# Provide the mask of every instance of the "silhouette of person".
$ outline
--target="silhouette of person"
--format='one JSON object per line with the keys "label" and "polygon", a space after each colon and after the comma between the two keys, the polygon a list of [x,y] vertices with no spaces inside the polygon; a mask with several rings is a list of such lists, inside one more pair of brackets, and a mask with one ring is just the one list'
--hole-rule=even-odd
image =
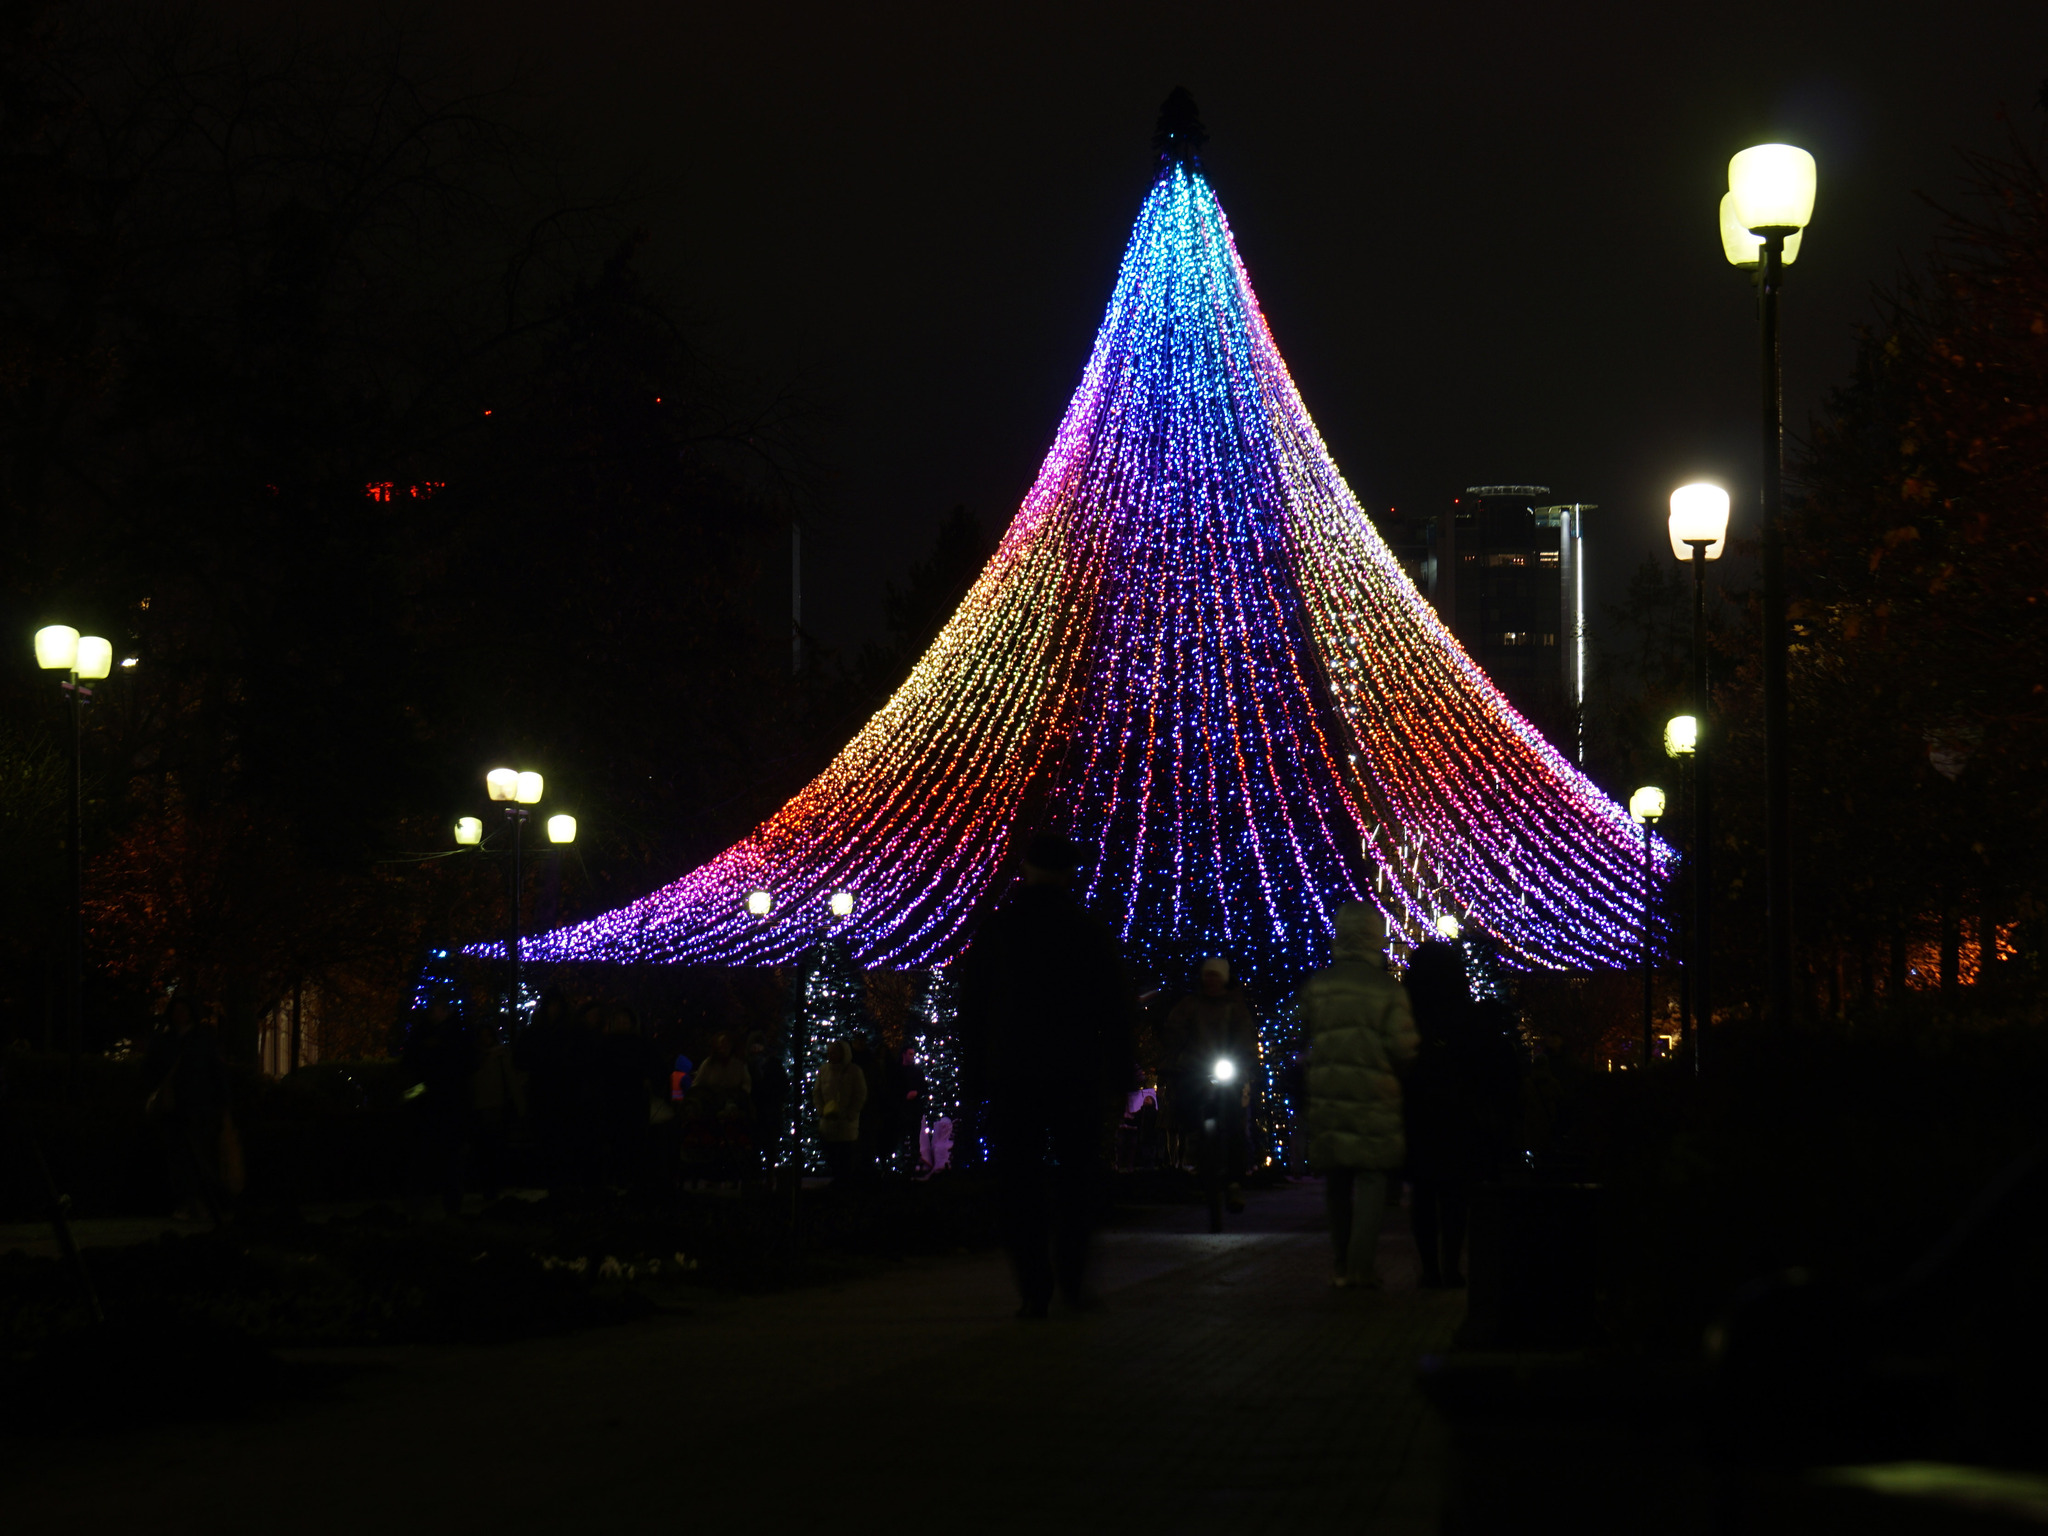
{"label": "silhouette of person", "polygon": [[1420,1051],[1406,1086],[1404,1117],[1408,1176],[1413,1191],[1412,1226],[1420,1261],[1421,1283],[1428,1288],[1463,1285],[1462,1255],[1466,1232],[1469,1188],[1476,1158],[1475,1108],[1467,1059],[1470,1054],[1472,1004],[1462,951],[1452,943],[1433,940],[1416,949],[1403,979],[1420,1038]]}
{"label": "silhouette of person", "polygon": [[1087,1249],[1107,1118],[1131,1084],[1133,996],[1114,937],[1081,907],[1071,888],[1081,851],[1067,838],[1043,833],[1026,844],[1022,882],[988,920],[963,962],[960,1014],[963,1061],[971,1091],[987,1101],[987,1137],[1004,1235],[1021,1298],[1019,1318],[1044,1319],[1056,1288],[1070,1306],[1086,1307]]}

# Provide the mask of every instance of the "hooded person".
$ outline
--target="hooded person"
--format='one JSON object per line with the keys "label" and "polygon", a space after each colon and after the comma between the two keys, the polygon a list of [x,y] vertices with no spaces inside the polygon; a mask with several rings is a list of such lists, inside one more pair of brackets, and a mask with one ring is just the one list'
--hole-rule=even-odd
{"label": "hooded person", "polygon": [[1342,904],[1335,917],[1331,964],[1309,977],[1300,991],[1301,1013],[1310,1043],[1307,1075],[1310,1164],[1325,1177],[1337,1287],[1378,1287],[1376,1251],[1391,1178],[1404,1162],[1402,1091],[1397,1071],[1417,1056],[1418,1038],[1406,991],[1385,969],[1386,928],[1380,912],[1366,903]]}

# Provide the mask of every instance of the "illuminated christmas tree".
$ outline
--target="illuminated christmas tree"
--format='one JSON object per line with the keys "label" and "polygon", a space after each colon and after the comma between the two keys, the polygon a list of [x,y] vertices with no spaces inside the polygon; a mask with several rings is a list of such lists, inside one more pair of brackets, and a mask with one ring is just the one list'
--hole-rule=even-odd
{"label": "illuminated christmas tree", "polygon": [[949,967],[942,965],[931,968],[914,1013],[915,1028],[911,1042],[924,1084],[920,1117],[926,1127],[934,1128],[941,1119],[951,1127],[959,1122],[961,1110],[960,1073],[960,1051],[957,1027],[957,989]]}
{"label": "illuminated christmas tree", "polygon": [[795,1143],[807,1173],[823,1172],[826,1165],[818,1143],[811,1087],[826,1064],[832,1043],[852,1043],[873,1033],[866,1006],[864,979],[838,934],[828,934],[798,962],[783,1046],[784,1065],[792,1085]]}
{"label": "illuminated christmas tree", "polygon": [[[1011,880],[1014,850],[1031,831],[1063,831],[1092,851],[1082,894],[1145,967],[1188,952],[1230,954],[1245,980],[1272,997],[1326,958],[1330,910],[1347,898],[1377,902],[1402,945],[1420,940],[1446,915],[1489,932],[1518,967],[1603,967],[1635,963],[1644,897],[1644,851],[1630,819],[1525,721],[1470,659],[1397,564],[1334,465],[1285,367],[1197,155],[1202,135],[1191,101],[1178,91],[1161,119],[1159,169],[1141,206],[1093,351],[1038,477],[973,589],[907,680],[822,773],[757,830],[702,867],[630,905],[531,941],[533,960],[785,964],[818,944],[833,889],[855,890],[860,904],[840,932],[864,966],[920,967],[956,957]],[[757,886],[775,893],[774,919],[750,918],[744,899]],[[1658,843],[1652,879],[1665,879],[1671,854]]]}

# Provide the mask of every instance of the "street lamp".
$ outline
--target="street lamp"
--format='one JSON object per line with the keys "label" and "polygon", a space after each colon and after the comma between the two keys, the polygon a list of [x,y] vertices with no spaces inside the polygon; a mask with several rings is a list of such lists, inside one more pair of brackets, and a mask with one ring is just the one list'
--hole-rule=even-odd
{"label": "street lamp", "polygon": [[1454,914],[1444,913],[1434,919],[1434,930],[1440,938],[1451,941],[1458,940],[1462,931],[1460,921]]}
{"label": "street lamp", "polygon": [[482,840],[482,821],[476,817],[464,816],[456,821],[454,830],[455,840],[458,846],[471,847],[479,845]]}
{"label": "street lamp", "polygon": [[550,843],[559,846],[573,844],[577,830],[577,821],[573,815],[558,814],[549,818],[546,824],[547,835]]}
{"label": "street lamp", "polygon": [[1763,660],[1766,757],[1766,894],[1768,1011],[1775,1024],[1787,1024],[1790,1016],[1792,928],[1789,858],[1789,792],[1787,674],[1788,627],[1780,505],[1782,482],[1782,382],[1778,314],[1784,268],[1794,253],[1790,245],[1810,222],[1816,193],[1817,169],[1812,154],[1790,145],[1768,144],[1745,149],[1730,159],[1723,242],[1724,254],[1737,267],[1749,266],[1739,242],[1732,244],[1725,230],[1729,224],[1756,237],[1763,396],[1762,427]]}
{"label": "street lamp", "polygon": [[1646,786],[1636,790],[1630,798],[1629,811],[1633,820],[1643,828],[1643,846],[1644,850],[1642,951],[1644,974],[1643,1053],[1642,1064],[1646,1070],[1654,1056],[1654,977],[1652,921],[1653,853],[1652,830],[1667,808],[1664,790],[1655,786]]}
{"label": "street lamp", "polygon": [[765,919],[772,913],[774,903],[772,893],[762,888],[757,888],[749,892],[745,900],[746,911],[757,919]]}
{"label": "street lamp", "polygon": [[1678,745],[1672,733],[1678,722],[1667,728],[1666,751],[1674,757],[1692,756],[1693,824],[1692,828],[1693,886],[1691,938],[1687,981],[1695,1066],[1698,1070],[1702,1034],[1711,1018],[1711,805],[1708,655],[1705,588],[1707,564],[1725,554],[1731,500],[1725,488],[1703,482],[1682,486],[1672,493],[1667,527],[1674,555],[1690,564],[1694,585],[1691,704],[1690,741]]}
{"label": "street lamp", "polygon": [[81,635],[73,626],[53,625],[40,628],[34,636],[34,651],[39,669],[65,673],[59,684],[70,706],[73,781],[68,814],[67,840],[71,856],[70,1015],[68,1022],[67,1092],[76,1094],[82,1039],[84,950],[84,926],[82,880],[82,711],[94,694],[90,684],[107,678],[112,668],[112,647],[105,638]]}
{"label": "street lamp", "polygon": [[851,891],[843,888],[833,891],[829,899],[829,910],[835,919],[844,919],[852,913],[854,905],[854,898]]}
{"label": "street lamp", "polygon": [[523,831],[530,814],[529,808],[542,798],[544,779],[538,772],[498,768],[486,772],[485,783],[490,800],[505,805],[505,813],[514,833],[512,871],[511,925],[507,952],[510,985],[509,1014],[512,1028],[516,1030],[522,1007],[520,950],[523,914]]}

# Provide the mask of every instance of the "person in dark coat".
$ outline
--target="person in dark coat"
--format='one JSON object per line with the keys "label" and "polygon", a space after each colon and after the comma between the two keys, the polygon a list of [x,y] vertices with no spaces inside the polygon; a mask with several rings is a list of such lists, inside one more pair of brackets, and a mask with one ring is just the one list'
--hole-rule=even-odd
{"label": "person in dark coat", "polygon": [[571,1003],[558,987],[550,987],[543,993],[531,1024],[516,1038],[512,1047],[514,1064],[526,1075],[526,1112],[541,1181],[550,1187],[558,1187],[567,1181],[571,1165],[571,1124],[580,1087],[580,1043]]}
{"label": "person in dark coat", "polygon": [[142,1079],[147,1096],[144,1112],[157,1132],[176,1202],[175,1213],[181,1219],[219,1223],[228,1213],[230,1195],[222,1177],[220,1154],[229,1105],[228,1071],[216,1031],[187,999],[176,998],[166,1007],[162,1027],[151,1038],[144,1060]]}
{"label": "person in dark coat", "polygon": [[1405,1099],[1407,1167],[1414,1198],[1411,1224],[1420,1259],[1421,1282],[1425,1287],[1461,1286],[1470,1186],[1482,1175],[1486,1138],[1472,998],[1462,948],[1447,941],[1430,941],[1415,951],[1404,979],[1421,1046],[1407,1081]]}
{"label": "person in dark coat", "polygon": [[754,1118],[754,1139],[761,1168],[770,1174],[780,1164],[789,1108],[789,1080],[779,1050],[771,1050],[765,1035],[756,1031],[748,1036],[746,1061],[751,1080],[751,1101]]}
{"label": "person in dark coat", "polygon": [[1131,1083],[1133,995],[1120,949],[1111,934],[1081,907],[1071,889],[1081,850],[1063,836],[1039,835],[1026,846],[1022,883],[987,921],[964,960],[959,1024],[969,1093],[986,1100],[988,1140],[1005,1238],[1022,1301],[1019,1317],[1044,1318],[1056,1287],[1070,1305],[1087,1306],[1086,1265],[1092,1210],[1108,1118]]}
{"label": "person in dark coat", "polygon": [[621,1188],[637,1184],[643,1171],[651,1108],[660,1074],[658,1057],[641,1033],[636,1013],[624,1003],[615,1003],[602,1012],[599,1032],[591,1038],[586,1093],[596,1182]]}
{"label": "person in dark coat", "polygon": [[438,1198],[446,1215],[460,1214],[463,1189],[463,1154],[470,1132],[473,1107],[472,1086],[483,1057],[475,1035],[447,1001],[436,998],[409,1028],[401,1063],[401,1074],[408,1082],[405,1105],[413,1151],[415,1182],[424,1195]]}
{"label": "person in dark coat", "polygon": [[[1220,1134],[1229,1209],[1240,1213],[1245,1207],[1241,1181],[1249,1162],[1248,1111],[1257,1062],[1256,1024],[1243,989],[1231,985],[1229,960],[1219,956],[1205,958],[1198,969],[1197,990],[1181,999],[1168,1014],[1163,1038],[1170,1080],[1169,1101],[1176,1106],[1183,1138],[1194,1143],[1213,1102],[1221,1112]],[[1212,1099],[1211,1074],[1219,1057],[1232,1062],[1237,1090]]]}

